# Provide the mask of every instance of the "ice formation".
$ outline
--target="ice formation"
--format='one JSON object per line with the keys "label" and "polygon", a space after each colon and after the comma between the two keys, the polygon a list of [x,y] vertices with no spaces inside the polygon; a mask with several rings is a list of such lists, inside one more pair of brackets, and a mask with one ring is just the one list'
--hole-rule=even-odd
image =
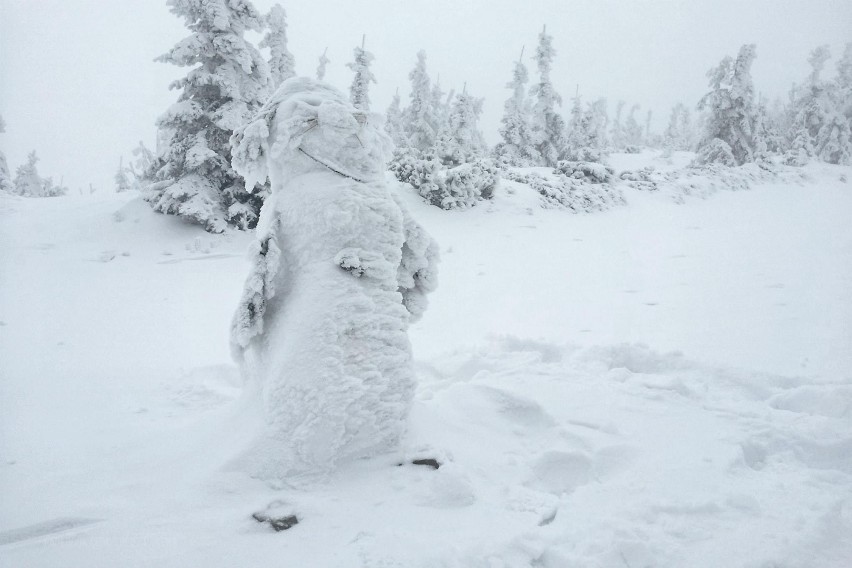
{"label": "ice formation", "polygon": [[263,206],[252,255],[254,263],[232,324],[232,351],[251,387],[263,403],[264,429],[248,454],[255,475],[279,479],[328,470],[342,461],[368,457],[394,449],[402,436],[415,385],[407,329],[409,322],[419,318],[426,306],[426,294],[436,287],[437,245],[394,196],[383,175],[391,144],[379,116],[356,110],[340,92],[324,83],[306,78],[287,79],[255,118],[232,137],[233,165],[251,187],[269,177],[272,192]]}

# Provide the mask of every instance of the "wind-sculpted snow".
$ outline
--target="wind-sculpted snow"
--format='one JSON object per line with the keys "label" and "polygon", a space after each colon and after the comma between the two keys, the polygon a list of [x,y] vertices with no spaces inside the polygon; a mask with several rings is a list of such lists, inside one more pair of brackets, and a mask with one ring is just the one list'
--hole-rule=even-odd
{"label": "wind-sculpted snow", "polygon": [[436,286],[437,246],[391,194],[382,176],[389,141],[378,119],[355,109],[332,87],[306,79],[288,79],[254,121],[234,136],[236,169],[255,184],[271,179],[272,193],[265,202],[252,255],[253,265],[232,325],[232,349],[246,377],[259,392],[266,424],[245,458],[254,474],[264,478],[292,480],[293,475],[325,472],[342,460],[367,457],[396,448],[403,433],[415,385],[407,329],[410,317],[419,318],[427,305],[425,295]]}

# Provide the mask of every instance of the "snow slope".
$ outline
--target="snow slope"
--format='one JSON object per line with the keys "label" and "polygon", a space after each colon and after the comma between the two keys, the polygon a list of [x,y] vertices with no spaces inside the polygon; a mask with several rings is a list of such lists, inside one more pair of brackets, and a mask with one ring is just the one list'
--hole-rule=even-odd
{"label": "snow slope", "polygon": [[[0,566],[292,566],[805,567],[843,568],[852,559],[852,371],[852,190],[838,178],[852,170],[819,165],[809,168],[810,185],[766,185],[676,204],[664,195],[627,191],[628,206],[591,216],[539,210],[535,194],[508,183],[492,202],[465,212],[442,212],[405,193],[410,210],[442,244],[440,284],[423,319],[410,330],[420,383],[404,454],[358,464],[309,489],[271,488],[226,467],[249,427],[240,411],[240,383],[228,353],[228,324],[248,268],[245,252],[250,234],[209,235],[176,219],[157,215],[131,195],[71,196],[40,201],[2,197],[0,214]],[[268,511],[299,515],[301,523],[280,534],[251,519],[252,512]],[[418,457],[436,457],[442,468],[398,464]]]}

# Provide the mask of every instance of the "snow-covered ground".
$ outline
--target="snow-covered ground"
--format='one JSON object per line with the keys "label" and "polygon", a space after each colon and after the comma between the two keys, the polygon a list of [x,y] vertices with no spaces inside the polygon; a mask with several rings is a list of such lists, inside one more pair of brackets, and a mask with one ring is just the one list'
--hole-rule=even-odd
{"label": "snow-covered ground", "polygon": [[[358,464],[311,488],[271,488],[226,466],[243,441],[239,379],[228,353],[228,325],[246,274],[248,234],[209,235],[174,218],[156,215],[132,194],[0,199],[0,567],[101,566],[521,567],[846,567],[852,565],[852,184],[852,169],[815,165],[806,170],[812,181],[801,185],[765,185],[676,204],[667,195],[626,191],[628,205],[590,216],[542,210],[529,189],[507,182],[492,202],[464,212],[441,212],[405,192],[410,210],[442,244],[440,285],[424,318],[410,330],[420,383],[405,454]],[[250,514],[268,510],[299,515],[299,525],[277,534]],[[617,169],[642,167],[650,157],[616,156]],[[436,457],[442,468],[395,464],[418,457]]]}

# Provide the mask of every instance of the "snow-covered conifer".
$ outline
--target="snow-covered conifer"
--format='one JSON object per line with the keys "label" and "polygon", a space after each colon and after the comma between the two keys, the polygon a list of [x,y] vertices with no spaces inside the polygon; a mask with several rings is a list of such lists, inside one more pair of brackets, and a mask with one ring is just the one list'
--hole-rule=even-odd
{"label": "snow-covered conifer", "polygon": [[118,169],[114,177],[116,188],[116,192],[123,192],[131,189],[132,184],[128,174],[128,168],[124,166],[123,158],[121,156]]}
{"label": "snow-covered conifer", "polygon": [[321,81],[324,80],[327,65],[330,61],[327,56],[327,47],[319,58],[318,62],[318,66],[316,72],[317,79]]}
{"label": "snow-covered conifer", "polygon": [[369,86],[370,83],[377,83],[376,79],[371,70],[370,66],[374,58],[373,54],[365,50],[364,46],[365,40],[363,36],[361,46],[354,49],[354,61],[346,64],[354,73],[354,77],[350,87],[350,100],[357,109],[365,111],[370,111]]}
{"label": "snow-covered conifer", "polygon": [[698,149],[697,162],[704,163],[719,161],[731,165],[740,165],[754,160],[755,145],[754,140],[754,132],[756,107],[750,69],[757,52],[754,44],[747,44],[742,46],[736,59],[726,56],[719,65],[708,72],[709,84],[712,90],[704,96],[699,103],[699,109],[708,111],[707,119],[704,126],[704,133]]}
{"label": "snow-covered conifer", "polygon": [[265,18],[265,22],[268,30],[259,44],[260,48],[270,48],[269,68],[271,81],[270,87],[273,91],[284,81],[295,76],[295,61],[287,46],[287,17],[284,8],[279,4],[275,4]]}
{"label": "snow-covered conifer", "polygon": [[408,76],[411,82],[410,105],[406,108],[405,124],[410,147],[423,151],[430,149],[434,144],[437,136],[431,84],[426,68],[426,53],[422,49],[417,55],[417,64]]}
{"label": "snow-covered conifer", "polygon": [[[810,157],[825,155],[831,159],[842,157],[844,153],[841,147],[845,138],[842,120],[838,122],[833,115],[837,112],[835,99],[831,96],[832,87],[820,78],[827,60],[831,57],[828,45],[816,47],[807,59],[811,67],[811,71],[804,85],[792,88],[791,97],[791,119],[788,135],[790,147],[785,159],[788,164],[801,165]],[[825,152],[820,151],[824,147],[829,147]],[[829,123],[833,125],[824,129]]]}
{"label": "snow-covered conifer", "polygon": [[663,134],[663,142],[664,148],[669,151],[677,150],[682,151],[691,149],[691,130],[689,109],[683,103],[677,103],[672,109],[670,116],[669,122]]}
{"label": "snow-covered conifer", "polygon": [[636,119],[635,115],[636,111],[640,108],[640,104],[634,104],[630,109],[624,127],[624,137],[627,145],[637,147],[641,146],[643,142],[643,130]]}
{"label": "snow-covered conifer", "polygon": [[649,109],[646,115],[645,123],[644,127],[643,132],[644,145],[648,147],[654,147],[656,143],[655,137],[651,133],[651,122],[653,114],[651,109]]}
{"label": "snow-covered conifer", "polygon": [[232,168],[229,141],[232,132],[247,121],[261,106],[268,92],[268,68],[260,53],[242,37],[247,30],[261,31],[264,19],[248,0],[168,0],[172,13],[183,18],[192,34],[156,60],[192,68],[187,76],[174,82],[170,88],[183,90],[177,101],[158,120],[158,127],[169,137],[146,176],[148,183],[145,197],[157,212],[180,215],[204,226],[208,231],[221,232],[228,223],[241,228],[250,228],[255,225],[263,197],[264,187],[248,188]]}
{"label": "snow-covered conifer", "polygon": [[409,143],[404,131],[403,118],[399,93],[398,88],[386,112],[386,118],[384,127],[386,132],[391,138],[397,148],[405,148]]}
{"label": "snow-covered conifer", "polygon": [[67,187],[53,184],[52,178],[40,178],[35,164],[40,160],[34,150],[28,155],[27,162],[16,169],[16,175],[13,181],[13,193],[27,197],[49,197],[61,195],[67,193]]}
{"label": "snow-covered conifer", "polygon": [[530,128],[530,118],[526,98],[526,84],[528,80],[528,72],[526,67],[523,63],[523,48],[521,56],[514,66],[512,82],[507,83],[506,87],[512,90],[512,96],[504,103],[504,113],[499,131],[502,141],[498,143],[494,150],[494,154],[498,161],[517,167],[525,167],[537,165],[541,162],[541,157],[534,144],[533,134]]}
{"label": "snow-covered conifer", "polygon": [[536,51],[535,58],[539,73],[539,82],[532,87],[531,93],[536,99],[532,122],[535,144],[546,166],[555,166],[564,153],[566,148],[564,119],[557,111],[556,107],[562,103],[561,97],[555,90],[551,81],[550,75],[552,68],[552,63],[556,53],[552,45],[552,36],[548,35],[545,27],[539,35],[539,41]]}
{"label": "snow-covered conifer", "polygon": [[617,102],[616,111],[611,130],[611,135],[610,135],[612,146],[617,150],[622,150],[626,144],[626,140],[622,120],[623,109],[625,105],[625,101],[621,100]]}
{"label": "snow-covered conifer", "polygon": [[438,156],[445,165],[453,167],[481,157],[485,154],[486,147],[484,138],[478,126],[478,121],[482,111],[483,99],[472,97],[464,89],[462,93],[455,97],[446,128],[443,129],[436,146]]}
{"label": "snow-covered conifer", "polygon": [[39,159],[35,151],[32,151],[27,158],[27,162],[19,166],[16,170],[16,174],[14,180],[14,193],[24,196],[33,197],[43,197],[43,181],[38,173],[36,165]]}

